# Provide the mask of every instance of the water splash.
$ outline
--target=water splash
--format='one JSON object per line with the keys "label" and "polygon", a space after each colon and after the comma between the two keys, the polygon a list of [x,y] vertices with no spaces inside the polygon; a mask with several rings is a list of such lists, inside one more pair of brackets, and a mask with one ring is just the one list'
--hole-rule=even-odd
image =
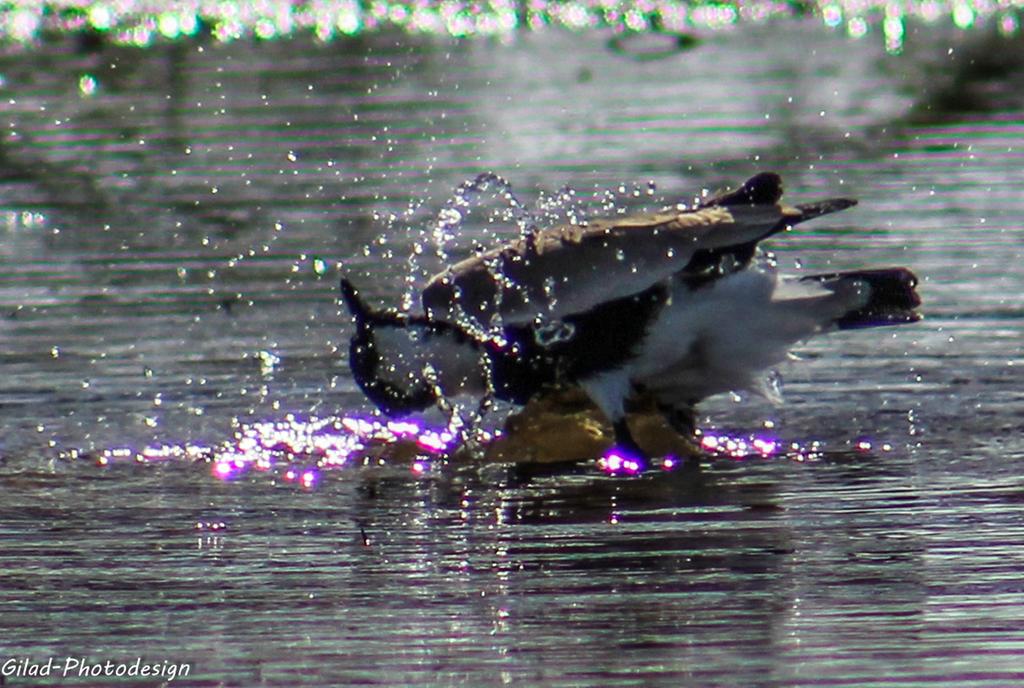
{"label": "water splash", "polygon": [[[549,226],[564,223],[576,225],[586,225],[588,215],[585,207],[576,190],[567,184],[553,193],[541,193],[538,198],[537,205],[537,211],[545,226]],[[612,194],[613,201],[612,207],[607,210],[609,215],[619,209],[618,199]]]}
{"label": "water splash", "polygon": [[[501,176],[491,172],[485,172],[463,182],[455,190],[438,213],[434,221],[420,231],[420,237],[415,243],[406,263],[407,267],[402,303],[403,310],[411,310],[417,302],[417,283],[424,275],[421,263],[429,245],[432,249],[433,255],[441,265],[449,265],[451,248],[463,233],[465,223],[472,212],[484,206],[484,194],[490,194],[499,201],[499,206],[490,216],[481,233],[486,236],[492,234],[491,225],[515,226],[522,237],[528,236],[536,230],[536,218],[517,197],[510,182]],[[469,332],[482,338],[491,333],[477,332],[476,319],[462,313],[459,319]]]}

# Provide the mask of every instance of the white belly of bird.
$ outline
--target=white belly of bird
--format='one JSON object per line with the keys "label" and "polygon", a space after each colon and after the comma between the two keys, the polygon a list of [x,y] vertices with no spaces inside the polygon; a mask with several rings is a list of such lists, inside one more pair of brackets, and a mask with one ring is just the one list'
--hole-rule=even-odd
{"label": "white belly of bird", "polygon": [[628,376],[633,383],[642,385],[666,402],[687,404],[729,390],[760,389],[764,371],[784,360],[793,345],[830,327],[833,320],[866,300],[866,293],[854,290],[838,293],[823,288],[816,283],[781,277],[769,266],[757,266],[722,278],[694,291],[679,282],[673,285],[671,298],[650,328],[638,357],[628,364]]}

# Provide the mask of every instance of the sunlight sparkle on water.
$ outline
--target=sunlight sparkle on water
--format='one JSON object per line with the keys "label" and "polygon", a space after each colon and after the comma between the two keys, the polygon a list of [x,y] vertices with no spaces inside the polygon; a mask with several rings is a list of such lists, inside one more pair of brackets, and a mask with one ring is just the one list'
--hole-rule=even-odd
{"label": "sunlight sparkle on water", "polygon": [[642,473],[645,468],[645,462],[640,458],[634,456],[623,450],[613,447],[600,458],[597,463],[599,469],[610,475],[636,475]]}
{"label": "sunlight sparkle on water", "polygon": [[378,464],[382,461],[373,454],[402,442],[421,454],[413,460],[409,470],[416,476],[429,472],[432,460],[447,453],[457,439],[457,434],[449,430],[427,428],[410,421],[384,421],[359,417],[298,418],[290,415],[283,420],[262,422],[240,426],[232,440],[213,446],[195,443],[150,445],[138,450],[122,447],[105,450],[96,457],[96,464],[102,466],[131,462],[151,464],[175,460],[191,463],[204,462],[210,464],[211,475],[223,481],[237,480],[247,475],[265,474],[305,489],[314,489],[321,481],[324,471],[340,469],[347,466]]}
{"label": "sunlight sparkle on water", "polygon": [[[824,443],[818,440],[784,442],[778,438],[766,434],[736,435],[714,431],[704,431],[700,437],[700,447],[709,454],[737,460],[779,458],[800,462],[820,459],[829,450]],[[893,450],[893,444],[885,442],[876,442],[866,439],[861,439],[850,445],[854,451],[863,453],[880,451],[885,453]]]}
{"label": "sunlight sparkle on water", "polygon": [[[434,428],[409,420],[397,421],[356,416],[302,419],[290,414],[284,420],[260,422],[239,426],[231,440],[215,445],[196,443],[150,445],[137,450],[125,447],[106,449],[93,457],[98,466],[125,464],[207,463],[212,476],[224,482],[262,476],[307,490],[315,489],[329,472],[349,467],[390,465],[404,467],[413,475],[420,477],[431,473],[438,460],[448,455],[461,438],[456,428]],[[816,460],[825,455],[826,447],[821,441],[785,442],[769,434],[735,434],[714,430],[702,430],[698,436],[700,448],[707,457],[738,460],[759,459],[782,459],[799,462]],[[670,454],[651,462],[614,447],[597,460],[596,467],[605,474],[615,476],[639,476],[649,469],[674,472],[687,462]],[[862,438],[851,443],[847,449],[858,453],[891,452],[893,444]],[[496,436],[482,432],[476,438],[485,444]],[[73,451],[65,454],[68,459],[79,459],[83,452]],[[775,427],[769,421],[765,428]]]}
{"label": "sunlight sparkle on water", "polygon": [[747,437],[723,434],[703,433],[700,442],[702,448],[710,453],[736,458],[759,457],[765,458],[775,456],[781,453],[781,448],[778,440],[767,436],[754,435]]}
{"label": "sunlight sparkle on water", "polygon": [[[597,465],[600,470],[609,475],[636,476],[644,472],[648,463],[642,458],[634,457],[628,453],[614,447],[597,460]],[[684,461],[672,455],[667,455],[650,464],[654,467],[664,471],[672,471],[683,465]]]}
{"label": "sunlight sparkle on water", "polygon": [[[735,435],[714,431],[702,431],[699,437],[700,448],[711,457],[724,457],[738,460],[754,458],[772,458],[781,457],[801,461],[817,457],[823,449],[820,443],[814,441],[805,446],[795,442],[787,446],[776,438],[766,435]],[[647,466],[645,461],[619,449],[613,448],[597,461],[598,469],[610,475],[621,475],[630,476],[642,474]],[[671,455],[661,458],[652,465],[664,471],[672,471],[684,465],[685,461]],[[871,443],[863,443],[870,449]]]}
{"label": "sunlight sparkle on water", "polygon": [[[0,42],[30,44],[41,39],[44,32],[78,32],[87,30],[103,34],[110,42],[145,47],[157,41],[182,40],[206,32],[221,43],[240,39],[273,40],[308,34],[321,41],[393,28],[407,33],[456,36],[510,36],[517,31],[555,26],[574,31],[609,29],[619,33],[685,33],[695,30],[726,30],[740,23],[753,23],[807,15],[806,3],[771,0],[749,0],[735,4],[712,0],[650,2],[646,0],[558,0],[544,3],[531,0],[492,0],[482,3],[459,0],[431,3],[414,0],[376,0],[372,3],[355,0],[325,0],[314,3],[272,3],[261,0],[199,0],[171,8],[140,0],[78,1],[46,3],[35,0],[12,0],[0,8]],[[1024,4],[1022,0],[971,3],[960,0],[910,0],[898,4],[887,0],[818,0],[811,5],[824,27],[839,29],[845,25],[850,36],[882,35],[891,53],[902,47],[904,24],[910,17],[932,22],[942,17],[961,29],[973,28],[989,16],[997,16],[1005,27],[1011,14]],[[874,25],[882,30],[868,31]]]}

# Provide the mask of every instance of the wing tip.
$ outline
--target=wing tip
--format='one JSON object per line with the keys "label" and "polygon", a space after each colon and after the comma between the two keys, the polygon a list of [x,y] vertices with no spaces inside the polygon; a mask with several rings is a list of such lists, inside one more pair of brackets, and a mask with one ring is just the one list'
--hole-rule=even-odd
{"label": "wing tip", "polygon": [[807,221],[823,215],[829,214],[841,211],[857,205],[858,201],[856,199],[840,197],[810,203],[798,204],[793,207],[799,212],[791,221],[791,224]]}
{"label": "wing tip", "polygon": [[767,171],[758,173],[751,177],[738,188],[726,191],[711,197],[700,204],[701,207],[724,206],[723,207],[749,205],[773,205],[779,202],[783,194],[782,177],[778,173]]}

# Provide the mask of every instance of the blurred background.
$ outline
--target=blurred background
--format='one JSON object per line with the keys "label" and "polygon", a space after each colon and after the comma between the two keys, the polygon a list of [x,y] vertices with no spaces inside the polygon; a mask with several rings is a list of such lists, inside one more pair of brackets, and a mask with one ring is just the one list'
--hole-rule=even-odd
{"label": "blurred background", "polygon": [[[0,650],[11,656],[81,655],[195,662],[190,685],[341,685],[349,682],[574,685],[1010,685],[1024,680],[1022,521],[1024,254],[1024,45],[1016,2],[778,2],[580,1],[32,2],[0,4],[0,486]],[[590,465],[549,472],[539,468],[358,466],[287,477],[309,454],[225,482],[211,474],[209,447],[237,449],[252,425],[365,415],[371,409],[347,373],[348,320],[335,303],[338,274],[349,272],[374,303],[399,306],[444,260],[516,235],[511,196],[539,223],[669,205],[738,183],[761,169],[782,173],[791,202],[850,195],[861,205],[770,242],[784,270],[808,272],[904,264],[920,275],[925,320],[915,326],[841,334],[801,348],[802,361],[782,367],[786,405],[724,397],[703,404],[700,424],[710,432],[769,433],[781,452],[708,456],[701,470],[611,479]],[[461,206],[459,187],[485,171],[504,178]],[[162,447],[165,461],[146,462],[143,447]]]}

